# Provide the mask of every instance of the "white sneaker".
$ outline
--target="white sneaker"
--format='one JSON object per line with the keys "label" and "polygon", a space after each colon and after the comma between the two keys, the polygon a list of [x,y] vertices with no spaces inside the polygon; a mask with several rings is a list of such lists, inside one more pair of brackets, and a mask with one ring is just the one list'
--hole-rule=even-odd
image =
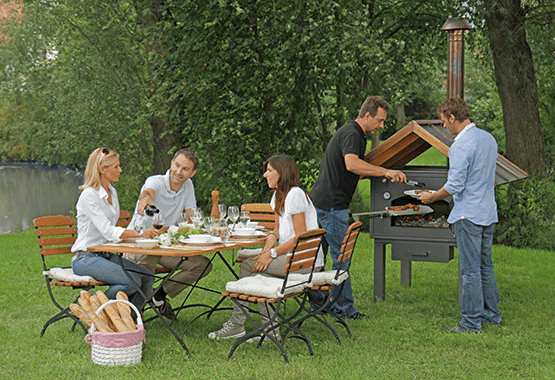
{"label": "white sneaker", "polygon": [[208,338],[217,340],[235,338],[239,338],[245,335],[245,329],[243,325],[236,325],[229,321],[227,321],[220,330],[212,332],[208,334]]}

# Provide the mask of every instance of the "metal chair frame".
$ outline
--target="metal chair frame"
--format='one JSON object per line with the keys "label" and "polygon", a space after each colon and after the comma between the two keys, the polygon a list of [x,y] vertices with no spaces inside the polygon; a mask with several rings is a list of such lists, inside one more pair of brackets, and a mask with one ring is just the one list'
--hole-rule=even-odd
{"label": "metal chair frame", "polygon": [[[278,341],[273,333],[283,326],[287,331],[291,330],[294,334],[290,336],[304,341],[307,345],[310,355],[313,355],[313,349],[307,336],[293,322],[305,308],[299,308],[290,316],[286,315],[286,300],[293,298],[303,298],[298,301],[302,305],[308,302],[307,293],[303,291],[276,298],[269,298],[246,294],[223,292],[221,296],[229,296],[240,309],[254,328],[251,332],[236,340],[228,356],[231,358],[237,347],[253,338],[261,336],[258,349],[266,338],[273,342],[281,351],[285,361],[289,362],[284,346],[287,334],[284,334],[283,343]],[[281,294],[286,294],[287,289],[300,284],[289,282],[289,274],[310,267],[311,271],[306,281],[302,282],[307,286],[311,283],[316,261],[316,257],[326,231],[322,229],[313,229],[296,236],[294,246],[284,269],[285,276],[281,290]],[[270,316],[267,322],[259,325],[249,316],[250,309],[249,305],[242,305],[242,301],[255,304],[264,303]]]}
{"label": "metal chair frame", "polygon": [[[330,308],[335,302],[334,294],[341,294],[345,281],[343,281],[337,285],[329,284],[314,286],[309,290],[316,291],[328,291],[328,294],[323,304],[316,309],[306,308],[305,305],[300,305],[307,314],[294,323],[298,329],[308,318],[314,318],[321,323],[332,332],[338,343],[342,344],[335,328],[335,323],[338,323],[345,328],[349,337],[353,336],[344,318],[335,315]],[[358,221],[350,225],[343,240],[340,252],[341,253],[338,259],[340,265],[335,272],[334,280],[336,280],[346,272],[349,272],[352,262],[352,257],[359,234],[362,230],[363,226],[362,222]],[[327,314],[331,315],[335,319],[331,325],[324,317]],[[341,269],[343,261],[347,263],[346,268]]]}
{"label": "metal chair frame", "polygon": [[[87,334],[87,327],[81,322],[79,318],[71,313],[68,306],[63,308],[57,301],[53,292],[53,287],[70,287],[75,290],[84,290],[88,291],[98,286],[107,285],[101,281],[87,282],[75,282],[61,281],[53,278],[47,273],[50,269],[47,260],[48,257],[60,255],[67,255],[69,263],[72,255],[71,248],[77,237],[77,230],[73,218],[66,216],[46,216],[33,219],[33,224],[35,228],[41,257],[43,266],[44,275],[49,295],[52,302],[59,311],[44,324],[40,336],[44,336],[46,329],[52,324],[65,318],[69,318],[73,321],[72,332],[78,324],[82,328],[83,332]],[[79,297],[79,292],[73,302],[74,304]]]}

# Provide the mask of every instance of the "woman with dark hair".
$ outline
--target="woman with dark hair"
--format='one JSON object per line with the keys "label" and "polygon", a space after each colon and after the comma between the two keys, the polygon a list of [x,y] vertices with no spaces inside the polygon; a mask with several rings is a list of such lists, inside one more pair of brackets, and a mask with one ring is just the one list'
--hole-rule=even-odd
{"label": "woman with dark hair", "polygon": [[[122,291],[128,295],[131,302],[139,309],[144,300],[131,281],[120,266],[118,257],[111,253],[87,251],[87,247],[113,242],[117,242],[126,238],[142,237],[151,238],[157,235],[158,231],[153,228],[146,230],[140,235],[131,230],[116,226],[120,211],[118,198],[116,190],[110,183],[118,181],[121,173],[119,154],[107,148],[98,148],[90,155],[85,172],[85,183],[79,187],[82,191],[77,202],[77,218],[78,236],[72,248],[74,255],[72,259],[72,269],[76,275],[88,276],[111,285],[106,292],[106,296],[111,299],[115,299],[118,292]],[[151,291],[154,280],[152,272],[136,263],[123,259],[126,268],[144,293],[148,295]]]}
{"label": "woman with dark hair", "polygon": [[[249,259],[245,259],[241,264],[239,278],[250,276],[254,273],[262,273],[276,277],[284,277],[284,270],[288,253],[292,251],[295,236],[308,230],[318,228],[316,211],[309,194],[302,187],[297,166],[293,158],[287,155],[278,155],[270,158],[264,164],[264,177],[267,181],[269,188],[274,192],[270,203],[275,212],[275,229],[267,236],[265,244],[259,255]],[[245,335],[244,323],[246,318],[239,308],[235,306],[231,317],[220,330],[210,333],[208,338],[217,340],[232,338],[238,338]],[[323,255],[320,249],[318,256],[316,266],[320,267],[324,265]],[[263,305],[259,305],[259,311],[263,319],[268,318],[266,309]],[[310,273],[310,268],[299,271],[299,273]]]}

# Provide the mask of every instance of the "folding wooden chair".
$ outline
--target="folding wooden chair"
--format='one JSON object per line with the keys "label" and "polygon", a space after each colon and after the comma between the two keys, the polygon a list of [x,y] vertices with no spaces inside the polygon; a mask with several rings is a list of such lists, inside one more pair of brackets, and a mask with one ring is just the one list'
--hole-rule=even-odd
{"label": "folding wooden chair", "polygon": [[[49,272],[55,268],[51,264],[52,261],[60,262],[54,257],[67,257],[66,263],[70,262],[72,255],[71,248],[77,237],[77,230],[73,218],[66,216],[45,216],[33,220],[33,224],[35,228],[43,266],[43,272],[50,297],[54,305],[59,309],[58,313],[49,319],[43,327],[40,336],[42,337],[49,326],[54,323],[65,318],[69,318],[73,320],[72,332],[78,323],[86,334],[88,329],[76,316],[70,313],[69,306],[65,307],[61,306],[56,300],[53,291],[53,287],[70,287],[75,290],[84,290],[88,291],[96,286],[106,285],[101,281],[83,282],[76,282],[59,280],[53,277]],[[73,302],[76,302],[79,296],[79,292],[78,294]],[[71,267],[66,266],[60,269],[66,269]]]}
{"label": "folding wooden chair", "polygon": [[[285,278],[280,278],[261,275],[249,276],[227,284],[226,289],[229,290],[221,294],[225,297],[230,297],[241,310],[255,329],[237,340],[233,346],[228,356],[230,359],[238,346],[251,339],[261,337],[258,348],[267,337],[281,350],[284,359],[288,364],[288,358],[284,348],[285,338],[282,344],[277,338],[281,326],[295,333],[291,337],[299,338],[307,344],[310,354],[314,355],[309,339],[294,325],[294,320],[299,314],[298,310],[291,317],[285,314],[285,307],[286,301],[293,298],[302,297],[301,305],[308,302],[304,289],[310,286],[316,260],[316,256],[326,231],[322,229],[314,229],[303,233],[295,237],[294,247],[287,259],[287,264],[284,270]],[[250,303],[265,305],[268,317],[268,321],[258,326],[249,315]],[[311,268],[310,273],[302,275],[293,273],[306,268]],[[237,293],[233,288],[245,290]]]}
{"label": "folding wooden chair", "polygon": [[249,204],[243,204],[241,207],[241,211],[249,211],[251,216],[251,222],[258,222],[258,224],[268,229],[275,229],[275,212],[271,207],[269,203],[251,203]]}
{"label": "folding wooden chair", "polygon": [[116,226],[127,228],[127,227],[132,219],[132,216],[129,211],[121,210],[120,213],[118,221],[116,224]]}
{"label": "folding wooden chair", "polygon": [[[309,290],[316,291],[327,291],[328,293],[325,302],[316,309],[305,308],[306,315],[295,322],[296,327],[299,328],[308,318],[314,318],[328,328],[332,333],[339,344],[342,344],[335,329],[335,323],[338,323],[345,327],[349,337],[352,336],[349,327],[343,318],[333,314],[330,308],[336,300],[335,294],[340,294],[349,275],[349,270],[352,263],[352,257],[359,234],[362,230],[363,226],[362,222],[358,221],[350,225],[343,240],[338,261],[340,265],[337,270],[332,270],[314,273],[313,280],[313,285]],[[325,314],[329,314],[335,318],[333,324],[328,323],[324,317]]]}

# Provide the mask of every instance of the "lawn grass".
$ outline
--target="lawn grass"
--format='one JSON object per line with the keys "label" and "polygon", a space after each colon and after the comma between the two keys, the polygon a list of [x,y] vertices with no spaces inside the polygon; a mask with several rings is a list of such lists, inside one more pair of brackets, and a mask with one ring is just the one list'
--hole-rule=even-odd
{"label": "lawn grass", "polygon": [[[555,377],[554,283],[555,259],[552,252],[494,246],[493,255],[501,297],[500,310],[503,314],[501,327],[485,325],[480,334],[459,335],[442,332],[441,328],[455,325],[460,319],[457,290],[457,259],[447,263],[412,263],[412,287],[400,286],[400,264],[387,258],[386,281],[386,300],[373,303],[373,243],[367,233],[362,234],[356,249],[352,274],[357,309],[370,315],[370,319],[349,323],[354,337],[348,338],[343,330],[339,329],[342,345],[338,345],[330,333],[314,322],[307,322],[303,327],[313,344],[315,355],[310,356],[302,341],[292,340],[286,346],[291,364],[285,364],[279,351],[273,344],[264,344],[258,351],[254,345],[242,344],[231,359],[226,359],[233,342],[213,342],[206,337],[209,332],[220,328],[230,315],[228,311],[217,312],[208,320],[202,319],[194,323],[184,338],[192,354],[187,356],[158,320],[146,324],[147,341],[143,348],[143,362],[134,366],[113,368],[96,365],[90,360],[91,351],[81,330],[71,332],[69,319],[59,322],[48,328],[44,337],[39,337],[43,323],[56,312],[47,295],[34,230],[27,230],[14,234],[0,235],[1,278],[0,293],[0,377],[8,379],[250,379],[267,378],[290,379],[522,379],[551,379]],[[203,280],[204,284],[223,289],[229,277],[222,264],[216,263],[212,273]],[[179,315],[178,326],[183,327],[199,310],[189,310]],[[213,302],[217,296],[199,294],[196,301]],[[64,299],[68,303],[73,299],[67,294]],[[58,293],[69,293],[65,288]]]}

